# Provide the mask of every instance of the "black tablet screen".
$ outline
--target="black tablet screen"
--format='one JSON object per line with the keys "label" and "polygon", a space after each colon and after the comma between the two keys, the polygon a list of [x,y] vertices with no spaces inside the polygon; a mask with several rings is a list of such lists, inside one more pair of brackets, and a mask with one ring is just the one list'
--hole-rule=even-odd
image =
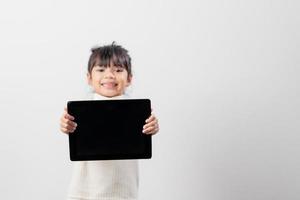
{"label": "black tablet screen", "polygon": [[81,101],[72,101],[68,102],[68,113],[75,117],[75,121],[78,125],[74,133],[69,134],[70,156],[71,160],[96,160],[119,159],[132,159],[151,158],[151,136],[143,134],[142,132],[145,121],[151,114],[150,99],[129,99],[127,100],[103,100]]}

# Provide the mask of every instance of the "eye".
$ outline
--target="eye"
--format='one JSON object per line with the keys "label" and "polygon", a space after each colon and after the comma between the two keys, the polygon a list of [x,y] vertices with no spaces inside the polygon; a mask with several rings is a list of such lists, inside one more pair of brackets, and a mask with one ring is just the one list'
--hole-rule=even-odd
{"label": "eye", "polygon": [[118,68],[117,67],[116,72],[123,72],[125,70],[122,68]]}
{"label": "eye", "polygon": [[104,72],[106,70],[104,69],[98,69],[95,71],[100,72]]}

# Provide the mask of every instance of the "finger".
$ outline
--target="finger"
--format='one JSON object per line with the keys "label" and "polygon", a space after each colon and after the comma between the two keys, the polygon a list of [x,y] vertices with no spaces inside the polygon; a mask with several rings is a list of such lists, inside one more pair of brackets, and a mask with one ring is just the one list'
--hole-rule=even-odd
{"label": "finger", "polygon": [[156,119],[156,118],[152,113],[151,115],[148,119],[147,118],[145,122],[147,123],[152,121]]}
{"label": "finger", "polygon": [[63,112],[64,118],[66,118],[72,120],[76,119],[71,115],[69,114],[66,107],[64,109],[64,114]]}
{"label": "finger", "polygon": [[67,126],[67,127],[63,129],[66,129],[67,132],[71,133],[75,131],[76,129],[76,127]]}
{"label": "finger", "polygon": [[157,128],[156,128],[153,130],[147,133],[148,134],[155,135],[159,130],[158,126]]}
{"label": "finger", "polygon": [[69,123],[62,122],[60,123],[60,127],[67,130],[69,132],[70,131],[74,131],[76,129],[77,125],[77,124],[71,121],[67,122]]}
{"label": "finger", "polygon": [[61,124],[66,124],[65,127],[66,125],[75,126],[76,128],[77,124],[77,123],[71,120],[64,118],[61,119]]}
{"label": "finger", "polygon": [[143,129],[143,133],[147,133],[146,134],[148,133],[152,133],[156,131],[154,130],[158,130],[158,126],[156,123],[155,125],[144,128]]}
{"label": "finger", "polygon": [[60,129],[62,132],[67,134],[72,133],[76,130],[74,129],[69,129],[61,127],[61,129]]}
{"label": "finger", "polygon": [[72,120],[76,119],[71,115],[67,113],[66,112],[64,116],[66,119]]}
{"label": "finger", "polygon": [[143,134],[149,135],[153,135],[157,133],[158,131],[158,129],[153,129],[151,130],[147,130],[143,131]]}
{"label": "finger", "polygon": [[149,134],[150,132],[154,130],[154,127],[149,127],[145,129],[144,128],[142,132],[145,134]]}
{"label": "finger", "polygon": [[77,123],[73,121],[69,120],[67,123],[69,126],[77,128],[75,127],[77,127]]}
{"label": "finger", "polygon": [[65,127],[70,131],[74,131],[77,127],[77,124],[73,125],[75,124],[69,124]]}
{"label": "finger", "polygon": [[153,126],[157,126],[158,124],[158,122],[155,118],[154,121],[149,122],[144,125],[143,128],[147,128]]}
{"label": "finger", "polygon": [[71,133],[75,133],[73,132],[77,129],[75,128],[73,129],[72,129],[68,132]]}

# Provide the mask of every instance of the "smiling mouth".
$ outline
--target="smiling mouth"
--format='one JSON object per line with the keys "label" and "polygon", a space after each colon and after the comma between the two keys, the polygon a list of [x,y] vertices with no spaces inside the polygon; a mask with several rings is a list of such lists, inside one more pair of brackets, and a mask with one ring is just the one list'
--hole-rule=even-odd
{"label": "smiling mouth", "polygon": [[108,89],[112,89],[116,87],[117,85],[117,83],[101,83],[101,86]]}

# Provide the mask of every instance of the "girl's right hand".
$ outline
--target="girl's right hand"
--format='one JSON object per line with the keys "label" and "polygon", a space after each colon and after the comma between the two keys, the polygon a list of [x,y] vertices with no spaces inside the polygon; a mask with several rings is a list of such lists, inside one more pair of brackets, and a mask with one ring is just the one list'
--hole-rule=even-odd
{"label": "girl's right hand", "polygon": [[64,112],[60,120],[60,129],[62,132],[67,134],[72,133],[74,132],[77,126],[78,125],[74,122],[73,121],[75,118],[69,114],[68,115],[67,110],[65,107]]}

